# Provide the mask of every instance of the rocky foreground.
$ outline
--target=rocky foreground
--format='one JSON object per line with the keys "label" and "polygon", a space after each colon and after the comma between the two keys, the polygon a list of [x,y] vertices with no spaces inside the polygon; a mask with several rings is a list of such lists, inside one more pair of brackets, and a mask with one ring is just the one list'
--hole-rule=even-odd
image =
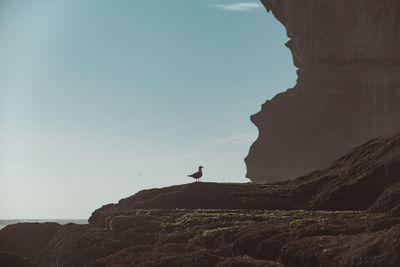
{"label": "rocky foreground", "polygon": [[400,266],[400,173],[400,133],[391,136],[377,138],[353,150],[329,167],[292,181],[266,185],[240,184],[195,183],[142,191],[115,204],[106,205],[93,212],[87,225],[44,223],[25,223],[7,226],[0,233],[0,266],[58,266],[86,266],[90,267],[111,266],[349,266]]}

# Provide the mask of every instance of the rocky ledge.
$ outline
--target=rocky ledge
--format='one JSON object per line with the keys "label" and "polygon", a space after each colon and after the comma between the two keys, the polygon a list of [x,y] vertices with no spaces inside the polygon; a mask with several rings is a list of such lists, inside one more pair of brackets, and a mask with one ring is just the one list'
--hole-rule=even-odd
{"label": "rocky ledge", "polygon": [[68,224],[62,226],[54,223],[9,225],[0,231],[0,264],[6,262],[8,267],[19,266],[60,267],[86,266],[90,267],[113,266],[313,266],[400,266],[400,202],[400,134],[374,139],[353,150],[327,168],[293,180],[269,185],[239,184],[195,183],[142,191],[133,196],[121,200],[116,204],[108,204],[93,212],[87,225]]}

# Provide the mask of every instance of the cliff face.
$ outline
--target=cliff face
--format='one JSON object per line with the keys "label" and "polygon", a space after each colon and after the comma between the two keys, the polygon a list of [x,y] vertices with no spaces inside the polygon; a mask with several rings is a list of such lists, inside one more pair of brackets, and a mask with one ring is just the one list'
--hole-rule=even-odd
{"label": "cliff face", "polygon": [[394,0],[261,0],[265,6],[286,28],[290,41],[286,44],[293,54],[293,61],[298,70],[298,78],[296,86],[276,96],[262,105],[261,111],[250,118],[259,130],[259,137],[250,149],[249,154],[245,160],[247,167],[247,177],[254,182],[272,182],[296,177],[327,166],[334,160],[356,146],[374,137],[400,129],[400,1]]}

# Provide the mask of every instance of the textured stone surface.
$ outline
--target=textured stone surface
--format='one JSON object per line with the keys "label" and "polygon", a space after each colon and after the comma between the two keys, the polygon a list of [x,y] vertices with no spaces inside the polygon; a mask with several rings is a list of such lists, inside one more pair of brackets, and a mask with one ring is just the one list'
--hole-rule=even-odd
{"label": "textured stone surface", "polygon": [[105,229],[91,225],[86,225],[68,224],[62,226],[62,228],[54,235],[52,239],[41,252],[37,260],[37,265],[44,267],[68,267],[83,266],[90,261],[110,254],[120,249],[122,246],[121,242],[118,236]]}
{"label": "textured stone surface", "polygon": [[38,267],[38,266],[32,263],[25,258],[22,257],[16,254],[11,253],[3,251],[0,251],[0,266],[5,267]]}
{"label": "textured stone surface", "polygon": [[21,223],[13,225],[9,225],[4,228],[0,232],[0,251],[6,251],[18,254],[20,256],[25,257],[32,262],[36,261],[40,253],[47,245],[53,237],[57,231],[61,228],[61,225],[54,223]]}
{"label": "textured stone surface", "polygon": [[[193,267],[206,266],[294,266],[356,266],[360,267],[371,266],[399,266],[400,258],[398,251],[400,247],[400,217],[357,211],[314,211],[296,210],[288,211],[205,209],[132,209],[109,217],[107,228],[93,225],[63,225],[40,254],[37,265],[41,267],[62,267],[149,266],[189,266]],[[0,262],[13,263],[5,266],[35,266],[25,261],[27,265],[17,265],[22,260],[18,256],[0,252]],[[19,231],[25,230],[20,226]]]}
{"label": "textured stone surface", "polygon": [[[26,224],[10,225],[0,231],[0,250],[18,253],[41,267],[66,267],[141,266],[301,266],[400,266],[400,214],[399,209],[400,189],[400,133],[390,135],[374,139],[354,149],[327,168],[296,179],[275,184],[239,184],[195,183],[142,191],[115,204],[106,205],[94,211],[89,220],[90,225]],[[20,258],[0,253],[0,260],[12,263]]]}
{"label": "textured stone surface", "polygon": [[[301,209],[324,210],[364,210],[371,207],[372,211],[385,212],[398,205],[400,176],[400,132],[388,136],[376,138],[354,149],[336,161],[329,167],[294,180],[272,184],[230,184],[208,183],[196,183],[174,186],[158,189],[145,190],[127,198],[120,200],[118,204],[112,204],[106,205],[94,211],[89,219],[90,223],[103,225],[108,218],[132,209],[147,208],[169,209],[174,208],[228,209],[255,209],[282,210]],[[121,225],[125,224],[122,220]]]}
{"label": "textured stone surface", "polygon": [[400,2],[396,0],[334,0],[262,0],[268,11],[272,11],[275,16],[286,28],[290,41],[286,44],[292,52],[294,64],[298,69],[298,78],[296,86],[264,103],[260,112],[252,116],[251,120],[259,128],[259,137],[250,149],[249,154],[245,160],[247,167],[247,177],[253,181],[262,183],[283,180],[304,175],[311,171],[325,167],[354,147],[374,137],[392,132],[400,128]]}
{"label": "textured stone surface", "polygon": [[195,183],[142,191],[115,204],[108,204],[93,212],[88,225],[67,224],[62,226],[54,223],[39,224],[35,223],[10,225],[0,231],[0,249],[9,252],[0,256],[0,260],[15,266],[21,258],[8,254],[16,253],[41,267],[60,267],[147,266],[341,266],[389,266],[398,267],[400,263],[400,187],[400,132],[394,134],[373,139],[349,152],[327,168],[296,179],[274,184],[243,184]]}
{"label": "textured stone surface", "polygon": [[369,211],[374,212],[388,212],[393,214],[394,215],[400,216],[400,183],[397,183],[385,190],[384,192],[373,205],[369,208]]}

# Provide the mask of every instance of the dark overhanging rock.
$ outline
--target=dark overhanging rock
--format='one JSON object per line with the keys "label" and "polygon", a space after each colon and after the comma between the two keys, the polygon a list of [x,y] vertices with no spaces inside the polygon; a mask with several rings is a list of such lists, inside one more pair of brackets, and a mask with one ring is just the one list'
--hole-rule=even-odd
{"label": "dark overhanging rock", "polygon": [[400,2],[396,0],[357,0],[353,1],[341,0],[330,1],[312,0],[261,0],[265,6],[286,28],[290,41],[286,44],[292,52],[294,64],[298,69],[298,79],[295,87],[277,95],[263,104],[260,112],[252,116],[251,121],[259,128],[259,137],[251,147],[248,155],[245,160],[247,167],[247,177],[254,182],[262,183],[279,181],[298,177],[316,169],[324,168],[351,149],[377,136],[394,132],[400,128]]}

